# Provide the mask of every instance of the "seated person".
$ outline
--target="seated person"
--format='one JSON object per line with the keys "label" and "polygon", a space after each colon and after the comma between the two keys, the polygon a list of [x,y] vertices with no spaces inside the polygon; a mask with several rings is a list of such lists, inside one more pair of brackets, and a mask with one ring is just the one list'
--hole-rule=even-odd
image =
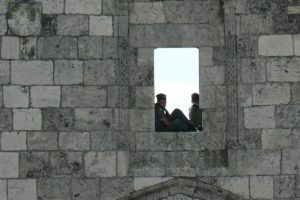
{"label": "seated person", "polygon": [[174,110],[170,115],[169,113],[165,107],[166,107],[166,95],[164,94],[158,94],[157,96],[156,94],[157,100],[155,104],[155,131],[160,132],[164,132],[191,131],[195,131],[195,128],[186,117],[182,112],[182,111],[178,109],[174,109]]}
{"label": "seated person", "polygon": [[200,130],[204,129],[202,127],[202,112],[203,110],[199,108],[199,94],[195,93],[194,93],[191,95],[191,99],[192,105],[189,109],[189,117],[190,121],[196,129]]}

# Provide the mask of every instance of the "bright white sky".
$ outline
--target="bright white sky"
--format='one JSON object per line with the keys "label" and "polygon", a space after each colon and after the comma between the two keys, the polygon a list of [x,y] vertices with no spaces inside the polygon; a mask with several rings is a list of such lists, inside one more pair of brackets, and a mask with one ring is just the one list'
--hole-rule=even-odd
{"label": "bright white sky", "polygon": [[154,83],[155,95],[159,93],[163,93],[167,95],[167,105],[166,107],[170,113],[176,108],[181,109],[188,118],[188,110],[191,105],[191,94],[195,92],[199,94],[199,52],[197,48],[159,48],[154,50],[154,75],[155,79]]}

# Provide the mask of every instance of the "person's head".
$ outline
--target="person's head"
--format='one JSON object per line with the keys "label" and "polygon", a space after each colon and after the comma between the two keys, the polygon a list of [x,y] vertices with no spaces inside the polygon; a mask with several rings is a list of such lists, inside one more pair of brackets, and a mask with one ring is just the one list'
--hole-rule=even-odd
{"label": "person's head", "polygon": [[163,107],[167,106],[166,105],[166,95],[162,93],[156,95],[157,101],[157,103],[161,105]]}
{"label": "person's head", "polygon": [[199,94],[195,93],[194,92],[191,96],[191,100],[193,104],[194,103],[199,104]]}

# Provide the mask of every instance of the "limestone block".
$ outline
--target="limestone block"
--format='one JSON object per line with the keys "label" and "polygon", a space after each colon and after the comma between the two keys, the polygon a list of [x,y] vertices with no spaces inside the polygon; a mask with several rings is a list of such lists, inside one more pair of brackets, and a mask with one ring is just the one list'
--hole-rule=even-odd
{"label": "limestone block", "polygon": [[216,107],[216,87],[214,86],[200,86],[200,92],[201,96],[200,100],[200,104],[199,104],[201,108],[207,108]]}
{"label": "limestone block", "polygon": [[244,85],[240,84],[238,87],[238,98],[239,106],[244,107],[248,107],[252,106],[252,85]]}
{"label": "limestone block", "polygon": [[23,59],[35,59],[36,57],[36,51],[37,41],[36,37],[24,37],[26,38],[21,38],[20,49],[20,57]]}
{"label": "limestone block", "polygon": [[38,40],[38,58],[43,59],[73,59],[77,58],[77,38],[71,37],[56,36],[54,37],[40,37]]}
{"label": "limestone block", "polygon": [[60,105],[60,97],[61,93],[60,88],[59,86],[35,86],[31,87],[31,106],[34,107],[59,107]]}
{"label": "limestone block", "polygon": [[137,191],[148,187],[153,185],[168,181],[172,179],[171,177],[135,177],[134,180],[134,190]]}
{"label": "limestone block", "polygon": [[282,104],[287,104],[289,103],[291,98],[290,91],[290,86],[287,84],[256,84],[258,85],[253,85],[252,91],[253,97],[253,105],[263,105]]}
{"label": "limestone block", "polygon": [[266,80],[266,71],[265,60],[261,59],[246,58],[242,58],[244,59],[241,59],[241,70],[242,82],[245,83],[264,83]]}
{"label": "limestone block", "polygon": [[39,35],[41,31],[41,19],[42,17],[41,12],[41,8],[42,10],[40,3],[30,3],[32,4],[24,3],[14,3],[9,5],[9,9],[7,14],[8,18],[8,26],[10,30],[11,31],[15,34],[20,36],[24,36]]}
{"label": "limestone block", "polygon": [[251,150],[238,150],[237,153],[237,174],[240,175],[270,175],[279,174],[280,172],[280,166],[281,154],[280,150],[257,150],[253,149],[253,150],[249,149]]}
{"label": "limestone block", "polygon": [[130,152],[128,151],[118,151],[117,154],[117,173],[119,177],[124,177],[128,176],[129,168],[129,160]]}
{"label": "limestone block", "polygon": [[0,167],[0,177],[3,178],[17,178],[19,174],[18,167],[19,169],[18,158],[18,153],[8,152],[0,152],[0,160],[1,158]]}
{"label": "limestone block", "polygon": [[300,110],[300,106],[298,105],[291,105],[287,106],[278,106],[276,110],[275,117],[276,115],[276,126],[282,128],[291,128],[300,127],[300,113],[299,115]]}
{"label": "limestone block", "polygon": [[113,34],[113,21],[111,16],[90,16],[89,23],[89,35],[102,36],[112,36]]}
{"label": "limestone block", "polygon": [[85,61],[84,64],[84,84],[91,85],[111,85],[115,84],[116,78],[116,66],[117,68],[115,61],[111,60],[102,60],[104,61],[96,60],[91,60],[89,61]]}
{"label": "limestone block", "polygon": [[287,13],[291,15],[294,14],[299,14],[300,12],[300,6],[295,5],[293,6],[288,6],[287,9]]}
{"label": "limestone block", "polygon": [[138,48],[138,52],[137,63],[138,66],[153,66],[154,64],[154,49],[152,48]]}
{"label": "limestone block", "polygon": [[43,130],[55,130],[66,131],[74,128],[75,124],[74,125],[75,117],[74,110],[70,109],[64,109],[44,108],[46,109],[42,109],[43,122],[42,127],[43,125]]}
{"label": "limestone block", "polygon": [[4,84],[8,84],[10,80],[10,62],[8,61],[0,60],[0,85]]}
{"label": "limestone block", "polygon": [[4,86],[3,88],[3,92],[4,106],[9,108],[28,107],[29,105],[29,87],[23,86]]}
{"label": "limestone block", "polygon": [[87,177],[111,177],[116,176],[116,152],[112,152],[106,151],[108,152],[90,152],[86,153],[84,157],[85,167],[85,173]]}
{"label": "limestone block", "polygon": [[267,77],[269,81],[278,82],[296,82],[300,80],[300,70],[298,66],[300,62],[299,58],[288,59],[290,58],[281,58],[279,59],[274,59],[270,60],[267,64]]}
{"label": "limestone block", "polygon": [[71,60],[56,60],[54,63],[55,68],[54,71],[54,83],[56,84],[63,85],[74,84],[78,84],[83,83],[83,61]]}
{"label": "limestone block", "polygon": [[154,109],[133,109],[129,111],[130,126],[130,130],[135,131],[154,131],[155,127],[154,126]]}
{"label": "limestone block", "polygon": [[37,2],[41,2],[42,4],[42,8],[43,8],[42,10],[43,14],[62,14],[64,11],[64,0],[37,0]]}
{"label": "limestone block", "polygon": [[300,150],[298,149],[288,149],[288,148],[283,150],[282,159],[282,173],[285,174],[296,174],[298,173],[298,169],[300,164]]}
{"label": "limestone block", "polygon": [[26,132],[2,132],[1,137],[1,150],[8,151],[14,151],[25,150],[27,149],[26,142]]}
{"label": "limestone block", "polygon": [[274,198],[273,181],[273,177],[269,176],[252,176],[254,177],[250,177],[250,196],[251,198],[260,199],[272,199]]}
{"label": "limestone block", "polygon": [[[145,27],[141,25],[131,25],[129,31],[129,43],[134,47],[144,47],[145,45],[144,46],[145,41],[144,40],[145,36],[144,34],[145,30],[144,32]],[[121,18],[120,21],[122,20]]]}
{"label": "limestone block", "polygon": [[72,199],[83,200],[88,200],[86,199],[93,200],[98,200],[100,195],[99,193],[100,183],[99,185],[99,180],[95,179],[71,179],[71,185],[72,195]]}
{"label": "limestone block", "polygon": [[200,85],[221,85],[225,83],[225,71],[224,66],[219,66],[217,67],[201,67],[199,70],[199,74]]}
{"label": "limestone block", "polygon": [[153,106],[154,98],[153,100],[154,94],[154,88],[152,87],[147,86],[145,87],[136,87],[136,107],[139,108],[153,108]]}
{"label": "limestone block", "polygon": [[28,132],[27,135],[27,140],[28,150],[49,150],[47,151],[54,150],[58,150],[58,133],[56,132]]}
{"label": "limestone block", "polygon": [[102,46],[102,37],[96,36],[86,36],[84,37],[80,37],[78,41],[78,44],[79,58],[84,59],[91,59],[102,58],[102,51],[103,53]]}
{"label": "limestone block", "polygon": [[7,181],[5,180],[0,180],[0,200],[7,200]]}
{"label": "limestone block", "polygon": [[293,35],[294,47],[295,56],[300,56],[300,34],[296,34],[298,35]]}
{"label": "limestone block", "polygon": [[243,129],[245,130],[240,130],[238,134],[238,138],[240,147],[246,149],[261,149],[262,147],[262,141],[261,137],[262,131],[259,129]]}
{"label": "limestone block", "polygon": [[296,84],[292,84],[291,89],[291,102],[295,104],[300,104],[300,84],[298,83],[294,83]]}
{"label": "limestone block", "polygon": [[241,34],[253,34],[251,35],[260,34],[268,34],[272,33],[272,16],[266,15],[252,14],[248,14],[246,15],[242,15],[241,18],[241,25],[240,30],[241,28]]}
{"label": "limestone block", "polygon": [[238,194],[244,197],[245,198],[249,198],[249,178],[247,177],[219,177],[221,178],[217,178],[217,182],[218,186],[226,190],[228,190],[236,194]]}
{"label": "limestone block", "polygon": [[4,59],[19,59],[20,47],[19,37],[11,36],[4,36],[2,37],[1,52],[1,57]]}
{"label": "limestone block", "polygon": [[128,194],[133,191],[133,179],[131,178],[104,178],[100,180],[101,185],[100,186],[101,200],[107,200],[118,199]]}
{"label": "limestone block", "polygon": [[3,90],[1,85],[0,88],[0,107],[3,107]]}
{"label": "limestone block", "polygon": [[0,129],[3,130],[11,130],[12,126],[12,113],[11,109],[0,109],[1,113],[0,111]]}
{"label": "limestone block", "polygon": [[245,108],[244,111],[245,116],[245,120],[244,124],[246,128],[275,128],[275,115],[274,117],[275,111],[274,106],[263,106],[261,107],[257,107]]}
{"label": "limestone block", "polygon": [[57,20],[57,35],[66,35],[75,36],[88,35],[88,31],[89,29],[88,24],[89,20],[88,16],[82,15],[58,15]]}
{"label": "limestone block", "polygon": [[7,13],[9,0],[2,0],[0,3],[0,14],[6,14]]}
{"label": "limestone block", "polygon": [[116,8],[117,10],[116,6],[116,2],[115,1],[107,0],[102,0],[103,2],[103,7],[102,11],[103,9],[103,14],[107,14],[111,15],[116,14]]}
{"label": "limestone block", "polygon": [[0,35],[5,35],[7,31],[7,23],[6,16],[4,15],[0,15]]}
{"label": "limestone block", "polygon": [[43,15],[42,20],[42,35],[47,36],[56,36],[57,32],[57,15]]}
{"label": "limestone block", "polygon": [[154,70],[153,66],[147,66],[143,67],[137,66],[131,66],[131,67],[129,75],[129,83],[130,85],[141,86],[153,86],[154,84]]}
{"label": "limestone block", "polygon": [[294,128],[296,129],[292,129],[292,136],[291,134],[292,140],[291,138],[292,142],[293,147],[295,147],[299,146],[300,142],[300,129],[298,128]]}
{"label": "limestone block", "polygon": [[164,12],[163,7],[163,2],[135,2],[133,6],[132,10],[130,13],[130,23],[135,24],[152,24],[165,23],[166,21]]}
{"label": "limestone block", "polygon": [[259,37],[258,42],[258,49],[259,55],[266,56],[290,56],[294,55],[293,48],[293,43],[292,36],[290,35],[263,35]]}
{"label": "limestone block", "polygon": [[101,14],[102,8],[102,0],[66,0],[65,7],[65,12],[68,14]]}
{"label": "limestone block", "polygon": [[9,199],[20,200],[26,199],[37,200],[37,193],[36,180],[32,179],[25,179],[21,180],[15,179],[17,180],[9,180],[8,183],[8,193]]}
{"label": "limestone block", "polygon": [[118,38],[106,37],[104,37],[103,40],[103,59],[115,59],[119,58],[119,49],[118,42],[119,44]]}
{"label": "limestone block", "polygon": [[38,85],[53,84],[53,66],[52,61],[11,61],[11,81],[13,84],[28,85]]}
{"label": "limestone block", "polygon": [[99,108],[100,109],[93,108],[95,109],[89,108],[77,108],[79,109],[75,109],[75,117],[76,121],[75,123],[75,127],[80,130],[109,130],[113,128],[113,113],[111,109]]}
{"label": "limestone block", "polygon": [[292,146],[292,142],[291,129],[266,129],[268,130],[263,130],[262,135],[262,148],[267,149],[284,148]]}
{"label": "limestone block", "polygon": [[89,133],[87,132],[60,132],[59,137],[59,146],[60,150],[81,150],[81,151],[85,150],[89,150]]}
{"label": "limestone block", "polygon": [[14,130],[41,130],[42,126],[42,119],[41,110],[37,109],[14,109],[13,112],[14,113],[13,120],[14,126]]}
{"label": "limestone block", "polygon": [[37,191],[38,199],[50,200],[53,199],[70,199],[71,195],[70,194],[70,180],[65,178],[58,178],[54,179],[39,179],[38,182]]}
{"label": "limestone block", "polygon": [[82,153],[80,152],[67,152],[61,151],[59,152],[50,152],[50,165],[53,170],[53,175],[62,176],[70,176],[79,177],[83,176],[83,162]]}
{"label": "limestone block", "polygon": [[202,47],[200,48],[199,49],[199,65],[202,67],[208,66],[212,66],[213,64],[213,49],[210,47]]}
{"label": "limestone block", "polygon": [[296,186],[295,176],[275,176],[274,179],[274,194],[275,198],[295,198],[295,184]]}

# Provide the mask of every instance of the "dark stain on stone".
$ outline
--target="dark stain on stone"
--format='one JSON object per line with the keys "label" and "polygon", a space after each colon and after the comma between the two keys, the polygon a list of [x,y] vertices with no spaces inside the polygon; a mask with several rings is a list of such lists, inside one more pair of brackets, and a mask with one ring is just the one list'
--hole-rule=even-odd
{"label": "dark stain on stone", "polygon": [[110,122],[104,119],[102,122],[103,125],[108,128],[111,126]]}
{"label": "dark stain on stone", "polygon": [[73,197],[79,197],[81,195],[78,193],[73,195],[75,196]]}

